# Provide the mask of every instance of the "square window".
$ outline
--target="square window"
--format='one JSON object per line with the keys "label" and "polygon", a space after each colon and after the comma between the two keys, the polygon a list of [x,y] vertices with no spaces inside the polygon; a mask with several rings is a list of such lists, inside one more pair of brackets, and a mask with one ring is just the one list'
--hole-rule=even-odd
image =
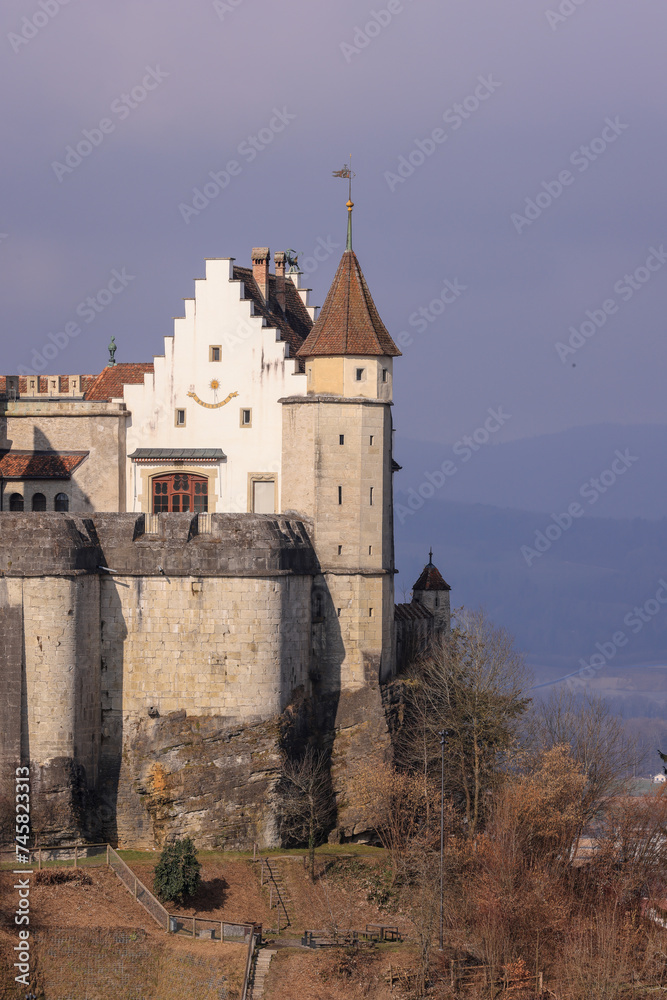
{"label": "square window", "polygon": [[240,427],[252,427],[252,414],[251,409],[240,409]]}
{"label": "square window", "polygon": [[217,345],[211,345],[209,348],[209,362],[221,362],[221,346]]}
{"label": "square window", "polygon": [[365,369],[363,368],[356,368],[355,373],[355,380],[357,381],[361,381],[364,379],[364,375]]}
{"label": "square window", "polygon": [[373,617],[374,612],[372,607],[369,607],[369,612],[368,610],[369,617]]}
{"label": "square window", "polygon": [[382,382],[385,383],[388,381],[388,373],[387,369],[382,368]]}
{"label": "square window", "polygon": [[342,555],[342,545],[338,545],[338,555]]}
{"label": "square window", "polygon": [[369,438],[369,445],[372,447],[374,443],[374,435],[370,435]]}
{"label": "square window", "polygon": [[342,503],[342,486],[338,486],[338,504],[341,505]]}
{"label": "square window", "polygon": [[340,617],[341,613],[341,609],[339,608],[337,608],[337,617]]}
{"label": "square window", "polygon": [[372,545],[369,545],[368,554],[371,555],[372,555]]}
{"label": "square window", "polygon": [[369,501],[371,506],[373,505],[374,487],[370,487]]}
{"label": "square window", "polygon": [[175,427],[186,427],[186,410],[177,408],[175,411]]}
{"label": "square window", "polygon": [[339,445],[344,445],[344,434],[340,434],[339,437]]}

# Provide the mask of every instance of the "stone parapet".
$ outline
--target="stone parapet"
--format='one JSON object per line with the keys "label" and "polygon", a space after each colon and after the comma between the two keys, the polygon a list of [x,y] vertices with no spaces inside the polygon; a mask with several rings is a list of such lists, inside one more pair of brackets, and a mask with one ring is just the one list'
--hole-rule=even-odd
{"label": "stone parapet", "polygon": [[236,514],[210,514],[210,532],[198,534],[196,514],[159,514],[156,519],[157,531],[147,533],[145,516],[132,513],[96,514],[88,519],[61,513],[34,513],[2,513],[0,528],[0,577],[40,577],[115,572],[125,576],[260,577],[315,574],[318,564],[305,521],[277,515]]}

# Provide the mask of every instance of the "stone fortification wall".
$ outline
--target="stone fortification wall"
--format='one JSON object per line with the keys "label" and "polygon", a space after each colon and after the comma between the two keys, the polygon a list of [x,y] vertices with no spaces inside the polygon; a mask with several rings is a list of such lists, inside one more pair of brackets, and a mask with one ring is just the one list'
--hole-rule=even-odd
{"label": "stone fortification wall", "polygon": [[90,793],[94,791],[113,826],[139,833],[151,817],[143,803],[143,773],[135,759],[143,728],[166,714],[179,712],[223,730],[278,718],[296,690],[308,687],[311,650],[311,586],[318,564],[304,523],[280,516],[215,514],[210,519],[210,531],[198,534],[198,519],[186,514],[159,515],[156,532],[147,534],[143,516],[128,514],[96,515],[88,520],[64,514],[4,514],[0,539],[0,630],[12,638],[4,645],[0,664],[7,695],[0,752],[6,762],[19,756],[32,762],[36,792],[35,828],[45,837],[66,837],[91,826]]}

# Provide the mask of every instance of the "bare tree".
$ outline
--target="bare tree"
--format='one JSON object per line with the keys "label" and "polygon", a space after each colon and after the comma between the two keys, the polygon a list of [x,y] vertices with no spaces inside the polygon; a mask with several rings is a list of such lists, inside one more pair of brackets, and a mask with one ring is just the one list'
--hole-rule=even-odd
{"label": "bare tree", "polygon": [[[430,779],[425,783],[422,773],[415,773],[386,764],[379,764],[360,769],[356,784],[357,792],[364,805],[364,810],[368,821],[375,831],[382,845],[390,854],[394,879],[402,863],[403,856],[413,842],[435,846],[439,843],[440,827],[440,786]],[[451,827],[451,806],[447,801],[446,806],[447,830]]]}
{"label": "bare tree", "polygon": [[398,765],[422,772],[425,782],[440,775],[441,751],[441,733],[445,731],[445,788],[464,815],[469,836],[474,836],[485,814],[490,794],[519,752],[519,719],[530,703],[525,693],[529,677],[521,656],[514,648],[512,638],[504,629],[494,626],[482,613],[462,610],[456,613],[456,624],[451,634],[435,640],[428,653],[411,671],[406,686],[406,706],[403,725],[397,739],[396,754]]}
{"label": "bare tree", "polygon": [[537,758],[553,746],[566,745],[585,776],[586,781],[583,794],[582,825],[590,821],[605,800],[622,792],[625,788],[629,777],[643,759],[636,740],[626,733],[622,719],[612,713],[604,700],[587,693],[580,696],[559,685],[548,699],[535,705],[527,724],[528,743]]}
{"label": "bare tree", "polygon": [[301,757],[294,759],[284,756],[279,792],[282,840],[287,843],[308,844],[311,878],[314,880],[315,849],[327,832],[335,817],[335,806],[332,793],[330,771],[330,759],[328,753],[308,746]]}

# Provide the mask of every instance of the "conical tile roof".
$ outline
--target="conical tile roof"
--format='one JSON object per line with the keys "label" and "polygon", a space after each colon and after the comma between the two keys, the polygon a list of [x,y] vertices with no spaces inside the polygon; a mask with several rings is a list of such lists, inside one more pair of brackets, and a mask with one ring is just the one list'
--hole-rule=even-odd
{"label": "conical tile roof", "polygon": [[419,578],[413,587],[413,591],[423,591],[427,590],[438,591],[447,591],[451,590],[450,586],[445,582],[439,571],[432,562],[432,557],[429,562],[422,572]]}
{"label": "conical tile roof", "polygon": [[317,356],[397,356],[401,354],[381,320],[356,256],[353,250],[345,250],[321,311],[308,336],[297,353],[297,357],[302,358]]}

